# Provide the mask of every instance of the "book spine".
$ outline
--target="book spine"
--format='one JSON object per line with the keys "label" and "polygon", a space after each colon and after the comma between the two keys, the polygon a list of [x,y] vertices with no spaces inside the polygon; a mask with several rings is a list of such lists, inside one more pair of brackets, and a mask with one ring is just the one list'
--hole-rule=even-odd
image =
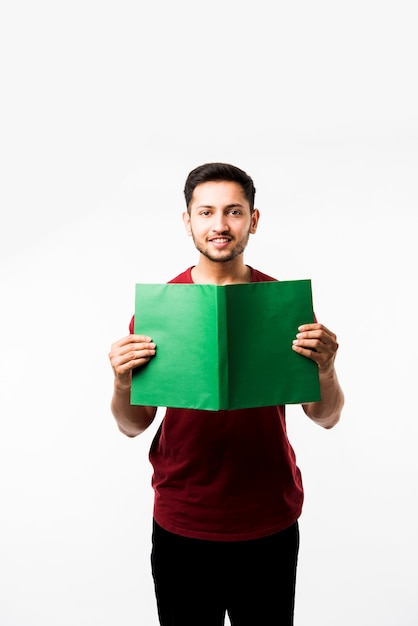
{"label": "book spine", "polygon": [[216,290],[217,294],[217,320],[218,342],[218,387],[219,409],[224,410],[229,409],[229,394],[228,341],[228,323],[227,290],[225,286],[217,286]]}

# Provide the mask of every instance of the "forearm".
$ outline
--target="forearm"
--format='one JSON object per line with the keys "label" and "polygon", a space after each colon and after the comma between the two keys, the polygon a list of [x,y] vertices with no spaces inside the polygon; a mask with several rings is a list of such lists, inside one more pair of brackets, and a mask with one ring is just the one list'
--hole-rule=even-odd
{"label": "forearm", "polygon": [[129,437],[134,437],[143,432],[153,421],[156,413],[156,407],[151,407],[131,405],[130,400],[130,386],[122,385],[115,378],[114,389],[111,404],[111,409],[120,431]]}
{"label": "forearm", "polygon": [[319,370],[319,376],[321,395],[321,401],[309,403],[302,405],[307,416],[320,426],[329,429],[336,425],[340,418],[342,409],[344,405],[344,395],[340,385],[338,379],[334,366],[326,370]]}

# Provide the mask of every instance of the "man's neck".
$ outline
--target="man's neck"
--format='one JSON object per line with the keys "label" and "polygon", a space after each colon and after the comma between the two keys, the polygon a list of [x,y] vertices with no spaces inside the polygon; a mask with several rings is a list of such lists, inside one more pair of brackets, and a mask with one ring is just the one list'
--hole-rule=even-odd
{"label": "man's neck", "polygon": [[251,269],[244,263],[242,259],[237,259],[227,262],[214,262],[209,260],[202,256],[199,260],[196,266],[193,267],[191,271],[193,282],[197,284],[211,284],[222,285],[247,283],[251,281]]}

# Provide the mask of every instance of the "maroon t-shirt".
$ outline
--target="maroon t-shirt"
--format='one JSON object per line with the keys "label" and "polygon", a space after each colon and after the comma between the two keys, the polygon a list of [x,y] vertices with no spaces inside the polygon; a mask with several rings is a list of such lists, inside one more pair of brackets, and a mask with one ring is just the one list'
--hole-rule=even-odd
{"label": "maroon t-shirt", "polygon": [[[213,411],[168,408],[152,443],[149,456],[153,469],[152,485],[155,491],[154,516],[157,523],[168,531],[192,538],[221,541],[234,541],[260,538],[287,528],[301,515],[303,501],[303,489],[300,471],[296,464],[295,455],[287,437],[284,405],[259,408]],[[191,268],[173,279],[169,283],[192,283]],[[271,281],[275,279],[251,268],[253,282]],[[190,384],[193,385],[193,372],[190,372]],[[133,319],[130,328],[133,333]]]}

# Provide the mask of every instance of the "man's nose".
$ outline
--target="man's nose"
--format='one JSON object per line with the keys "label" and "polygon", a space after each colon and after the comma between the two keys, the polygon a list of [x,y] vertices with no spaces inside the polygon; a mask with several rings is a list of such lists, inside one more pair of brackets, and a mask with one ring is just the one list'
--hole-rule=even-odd
{"label": "man's nose", "polygon": [[227,231],[229,229],[226,217],[223,212],[221,213],[216,213],[214,216],[212,227],[213,230],[219,233]]}

